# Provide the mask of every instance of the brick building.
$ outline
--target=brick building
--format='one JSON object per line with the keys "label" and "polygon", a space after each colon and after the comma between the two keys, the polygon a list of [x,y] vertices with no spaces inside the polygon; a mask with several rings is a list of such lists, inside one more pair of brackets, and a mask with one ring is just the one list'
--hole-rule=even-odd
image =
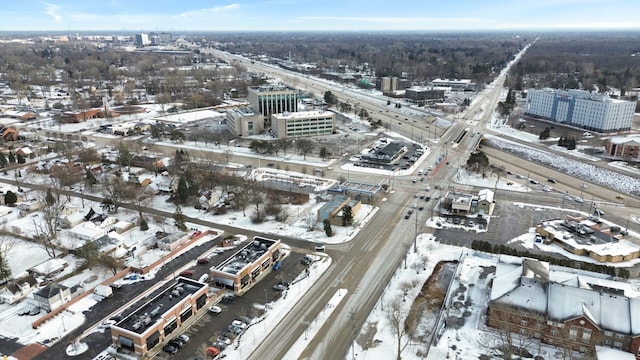
{"label": "brick building", "polygon": [[640,335],[640,299],[637,292],[629,284],[612,280],[610,276],[596,273],[558,267],[532,259],[519,259],[520,263],[512,259],[508,262],[500,261],[497,266],[495,279],[492,286],[488,311],[488,326],[537,339],[547,344],[584,353],[593,353],[596,346],[604,346],[631,353],[639,359]]}

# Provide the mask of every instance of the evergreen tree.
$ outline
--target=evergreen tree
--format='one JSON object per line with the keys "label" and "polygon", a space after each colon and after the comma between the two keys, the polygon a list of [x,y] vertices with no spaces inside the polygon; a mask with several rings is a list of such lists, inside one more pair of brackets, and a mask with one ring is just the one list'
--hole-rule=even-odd
{"label": "evergreen tree", "polygon": [[10,279],[12,274],[11,269],[6,258],[6,254],[0,252],[0,282],[4,282]]}
{"label": "evergreen tree", "polygon": [[16,161],[15,154],[13,152],[9,152],[8,159],[9,163],[15,163]]}
{"label": "evergreen tree", "polygon": [[326,233],[327,237],[329,237],[333,236],[333,233],[330,221],[329,219],[324,219],[323,221],[323,225],[325,233]]}
{"label": "evergreen tree", "polygon": [[187,228],[185,222],[185,217],[179,205],[176,205],[176,209],[173,215],[174,223],[174,224],[178,230],[183,231],[187,231]]}
{"label": "evergreen tree", "polygon": [[24,164],[26,161],[25,157],[21,154],[17,154],[17,163],[20,164]]}
{"label": "evergreen tree", "polygon": [[178,186],[176,191],[178,199],[179,204],[185,204],[187,200],[189,195],[189,191],[186,179],[184,176],[180,176],[178,183]]}
{"label": "evergreen tree", "polygon": [[13,192],[9,190],[9,191],[6,192],[4,199],[5,204],[9,206],[13,206],[17,201],[17,195]]}
{"label": "evergreen tree", "polygon": [[145,231],[149,229],[148,223],[144,217],[141,217],[140,220],[140,230]]}
{"label": "evergreen tree", "polygon": [[0,153],[0,168],[3,168],[7,166],[8,162],[8,161],[4,153]]}
{"label": "evergreen tree", "polygon": [[352,224],[353,222],[353,218],[352,209],[351,207],[347,205],[348,206],[344,206],[342,210],[342,214],[343,226],[348,226]]}

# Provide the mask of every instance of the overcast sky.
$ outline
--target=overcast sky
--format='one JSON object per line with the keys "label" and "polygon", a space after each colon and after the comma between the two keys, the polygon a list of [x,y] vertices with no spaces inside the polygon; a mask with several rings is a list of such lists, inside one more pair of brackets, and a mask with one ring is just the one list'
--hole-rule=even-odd
{"label": "overcast sky", "polygon": [[67,31],[105,30],[186,31],[190,30],[207,31],[275,31],[280,30],[307,31],[426,30],[493,30],[516,29],[533,30],[556,29],[640,29],[640,0],[446,0],[442,1],[426,0],[383,1],[378,0],[231,0],[227,2],[223,0],[65,0],[54,1],[20,0],[3,0],[0,4],[0,31],[58,30]]}

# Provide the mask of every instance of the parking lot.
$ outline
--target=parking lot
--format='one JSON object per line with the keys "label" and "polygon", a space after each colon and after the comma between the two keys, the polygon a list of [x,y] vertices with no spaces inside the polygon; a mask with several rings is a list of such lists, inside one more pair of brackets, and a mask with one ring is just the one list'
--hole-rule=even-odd
{"label": "parking lot", "polygon": [[[286,287],[310,265],[307,260],[303,261],[305,254],[297,252],[291,252],[282,262],[282,266],[279,270],[270,272],[253,287],[242,296],[231,296],[227,290],[224,295],[220,297],[220,302],[215,305],[221,309],[220,314],[208,311],[189,328],[184,332],[191,339],[173,354],[161,351],[156,358],[161,359],[174,359],[211,358],[206,353],[206,349],[214,345],[224,354],[225,348],[234,347],[237,342],[242,340],[242,334],[247,328],[256,324],[263,312],[264,306],[282,296],[286,296],[287,291]],[[195,271],[194,276],[198,275],[199,271]]]}

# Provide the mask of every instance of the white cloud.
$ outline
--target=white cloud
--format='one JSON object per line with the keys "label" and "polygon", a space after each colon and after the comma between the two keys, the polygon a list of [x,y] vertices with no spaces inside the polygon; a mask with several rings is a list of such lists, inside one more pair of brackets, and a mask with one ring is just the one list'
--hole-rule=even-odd
{"label": "white cloud", "polygon": [[360,22],[396,24],[435,22],[450,23],[454,22],[463,23],[482,23],[487,22],[487,20],[476,18],[439,18],[417,17],[343,17],[321,16],[311,16],[309,17],[300,17],[301,20],[337,21],[348,22]]}
{"label": "white cloud", "polygon": [[62,21],[62,16],[58,14],[58,12],[61,8],[59,5],[50,3],[43,3],[45,7],[45,11],[47,15],[51,16],[53,18],[54,22],[59,23]]}
{"label": "white cloud", "polygon": [[220,13],[232,11],[237,9],[241,6],[236,3],[226,5],[209,8],[189,11],[181,13],[179,16],[182,17],[189,17],[198,15],[202,15],[204,13]]}

